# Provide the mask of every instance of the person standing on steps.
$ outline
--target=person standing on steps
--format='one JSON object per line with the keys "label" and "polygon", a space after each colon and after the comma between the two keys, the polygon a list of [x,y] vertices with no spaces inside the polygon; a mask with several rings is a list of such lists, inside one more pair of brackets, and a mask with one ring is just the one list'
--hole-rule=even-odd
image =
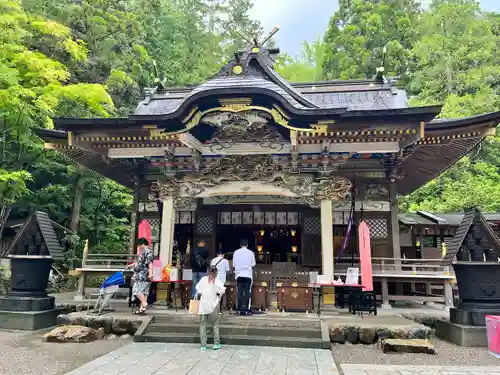
{"label": "person standing on steps", "polygon": [[207,276],[208,267],[209,263],[208,261],[209,255],[208,249],[206,247],[206,243],[203,239],[198,242],[198,246],[191,250],[192,281],[192,298],[195,298],[196,294],[196,286],[201,279],[205,276]]}
{"label": "person standing on steps", "polygon": [[256,264],[255,255],[248,247],[248,241],[245,239],[241,239],[240,244],[241,248],[235,251],[233,258],[233,266],[235,271],[235,275],[237,283],[237,296],[238,310],[240,315],[250,315],[251,313],[249,303],[250,305],[250,296],[253,277],[253,268]]}
{"label": "person standing on steps", "polygon": [[139,309],[135,311],[135,314],[143,314],[147,311],[148,304],[147,300],[153,274],[153,261],[154,259],[152,250],[148,246],[149,244],[146,238],[140,238],[137,242],[139,255],[136,262],[126,268],[133,268],[134,274],[133,278],[134,282],[132,289],[132,294],[140,301],[140,305]]}
{"label": "person standing on steps", "polygon": [[[227,273],[230,272],[230,267],[229,263],[227,259],[225,259],[224,252],[220,247],[217,252],[217,257],[213,259],[212,260],[210,266],[212,267],[216,267],[217,271],[217,277],[221,282],[223,286],[224,284],[225,286]],[[221,296],[219,310],[220,314],[222,311],[222,304],[223,300]]]}
{"label": "person standing on steps", "polygon": [[205,352],[207,345],[207,325],[211,324],[213,328],[214,338],[214,344],[213,349],[216,350],[220,349],[219,323],[220,319],[219,314],[219,302],[225,292],[225,288],[221,282],[217,277],[217,268],[211,266],[207,276],[202,277],[198,284],[195,287],[197,294],[200,298],[199,312],[200,318],[200,334],[201,350]]}

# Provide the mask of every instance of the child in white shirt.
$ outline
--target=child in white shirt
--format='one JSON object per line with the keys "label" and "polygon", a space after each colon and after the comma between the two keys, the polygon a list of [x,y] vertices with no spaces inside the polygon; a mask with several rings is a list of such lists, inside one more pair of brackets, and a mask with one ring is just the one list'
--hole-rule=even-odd
{"label": "child in white shirt", "polygon": [[206,328],[208,323],[212,324],[214,335],[214,350],[220,349],[219,324],[219,305],[220,299],[225,292],[225,288],[221,281],[217,278],[217,268],[211,266],[209,270],[208,275],[203,277],[196,286],[197,295],[201,296],[199,309],[200,321],[200,333],[201,349],[202,351],[206,350],[207,338]]}

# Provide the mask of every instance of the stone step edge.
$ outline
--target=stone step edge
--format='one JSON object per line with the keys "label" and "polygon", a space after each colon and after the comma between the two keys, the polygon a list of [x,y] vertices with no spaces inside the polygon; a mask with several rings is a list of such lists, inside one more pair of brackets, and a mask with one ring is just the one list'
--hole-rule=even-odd
{"label": "stone step edge", "polygon": [[[235,321],[240,322],[246,320],[253,322],[262,322],[264,323],[269,321],[280,324],[281,323],[288,325],[293,324],[292,327],[302,327],[306,323],[310,324],[311,326],[315,326],[319,327],[321,323],[321,320],[303,319],[290,319],[270,316],[265,318],[259,317],[241,317],[236,315],[232,316],[224,315],[220,317],[220,321],[222,322],[226,321],[231,322]],[[189,316],[174,316],[156,315],[150,314],[153,318],[156,323],[172,323],[185,322],[198,321],[199,317]]]}
{"label": "stone step edge", "polygon": [[[261,341],[274,342],[299,343],[318,344],[320,347],[322,343],[321,338],[307,338],[287,337],[265,336],[243,335],[225,335],[221,337],[222,341],[227,340],[256,341],[263,342]],[[182,339],[187,339],[194,340],[199,343],[199,335],[184,333],[170,333],[172,334],[156,333],[151,332],[149,333],[144,333],[140,338],[147,339],[148,337],[155,338]],[[210,339],[213,338],[213,334],[207,333],[207,337]]]}
{"label": "stone step edge", "polygon": [[[295,340],[300,339],[300,341],[305,341],[318,342],[322,341],[320,337],[306,337],[274,336],[269,335],[267,336],[243,335],[227,335],[224,337],[233,339],[238,338],[260,339],[265,338],[271,340],[276,339],[276,341]],[[167,337],[199,337],[199,333],[196,334],[188,333],[173,332],[171,333],[151,332],[147,333],[147,332],[142,335],[144,336]],[[206,335],[210,336],[213,334],[209,333]]]}
{"label": "stone step edge", "polygon": [[[286,333],[285,335],[276,335],[276,337],[294,337],[299,339],[304,338],[312,338],[311,336],[317,335],[320,339],[322,333],[319,327],[315,329],[296,328],[288,329],[281,327],[252,327],[228,325],[220,325],[219,328],[222,331],[233,330],[231,331],[237,330],[235,333],[248,334],[261,337],[270,335],[265,332],[270,332],[274,335],[276,331],[280,331]],[[176,333],[182,333],[187,334],[192,332],[181,332],[175,331],[175,327],[179,327],[183,329],[189,329],[194,333],[199,333],[199,325],[184,325],[180,324],[176,325],[169,325],[153,323],[146,328],[145,334],[154,333],[161,333],[165,334]],[[171,332],[157,332],[159,329],[174,328]],[[207,327],[209,331],[212,331],[211,327]]]}
{"label": "stone step edge", "polygon": [[[276,330],[298,332],[321,332],[321,326],[315,327],[294,327],[272,326],[264,326],[254,325],[250,326],[230,324],[219,324],[219,328],[224,328],[239,329],[250,330],[254,329],[259,330]],[[199,323],[194,323],[190,324],[184,323],[175,323],[153,322],[149,324],[149,327],[171,327],[194,328],[199,329]]]}

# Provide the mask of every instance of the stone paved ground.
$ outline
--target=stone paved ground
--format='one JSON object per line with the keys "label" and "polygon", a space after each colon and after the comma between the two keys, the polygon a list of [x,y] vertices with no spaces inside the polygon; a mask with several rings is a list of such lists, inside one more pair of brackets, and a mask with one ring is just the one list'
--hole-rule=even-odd
{"label": "stone paved ground", "polygon": [[341,367],[344,375],[500,375],[500,367],[476,366],[477,367],[463,366],[450,366],[446,367],[442,366],[401,366],[379,365],[342,365]]}
{"label": "stone paved ground", "polygon": [[116,350],[65,375],[192,375],[468,375],[500,375],[500,366],[478,366],[474,367],[466,366],[434,366],[351,364],[341,364],[339,372],[330,351],[325,350],[259,347],[225,346],[219,351],[208,350],[204,352],[200,352],[198,345],[189,344],[133,343]]}
{"label": "stone paved ground", "polygon": [[219,351],[208,350],[202,353],[198,345],[186,344],[134,343],[121,348],[83,366],[67,374],[68,375],[167,375],[338,375],[337,369],[330,352],[326,350],[283,348],[259,347],[225,346]]}

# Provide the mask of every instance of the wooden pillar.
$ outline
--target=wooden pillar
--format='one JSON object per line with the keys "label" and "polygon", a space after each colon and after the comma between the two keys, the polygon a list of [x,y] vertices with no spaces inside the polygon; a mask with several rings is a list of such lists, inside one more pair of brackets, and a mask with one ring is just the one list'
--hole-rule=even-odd
{"label": "wooden pillar", "polygon": [[84,301],[85,299],[85,290],[86,278],[86,274],[83,270],[78,280],[77,292],[73,299],[76,301]]}
{"label": "wooden pillar", "polygon": [[333,280],[334,276],[334,261],[333,238],[332,200],[322,200],[320,208],[321,222],[321,238],[322,260],[322,274]]}
{"label": "wooden pillar", "polygon": [[411,227],[411,238],[412,248],[414,252],[415,255],[409,258],[413,258],[418,259],[417,254],[418,256],[418,253],[416,243],[417,243],[415,226],[413,224]]}
{"label": "wooden pillar", "polygon": [[[333,216],[332,212],[333,208],[331,200],[322,200],[320,206],[321,228],[321,234],[322,274],[326,276],[333,281],[334,279],[334,258],[333,239]],[[324,305],[328,305],[332,306],[335,305],[335,291],[333,287],[331,288],[325,288],[324,292],[323,301]]]}
{"label": "wooden pillar", "polygon": [[448,280],[444,280],[444,286],[443,284],[444,290],[445,308],[449,309],[449,308],[454,306],[453,294],[452,283],[451,285],[451,280],[447,279]]}
{"label": "wooden pillar", "polygon": [[388,283],[387,278],[383,277],[381,281],[382,287],[382,309],[391,309],[392,307],[389,302]]}
{"label": "wooden pillar", "polygon": [[391,183],[389,186],[390,215],[390,226],[391,240],[393,259],[401,259],[400,235],[399,230],[398,209],[397,192],[397,187],[395,183]]}
{"label": "wooden pillar", "polygon": [[420,228],[419,240],[419,244],[420,252],[422,259],[424,259],[423,253],[424,243],[424,232],[423,228]]}
{"label": "wooden pillar", "polygon": [[131,211],[130,227],[129,244],[129,251],[128,251],[130,255],[135,254],[136,242],[138,230],[138,214],[140,198],[140,185],[139,181],[135,181],[134,186],[133,197],[133,201]]}
{"label": "wooden pillar", "polygon": [[159,258],[163,266],[171,263],[172,257],[173,235],[175,216],[174,206],[174,202],[173,197],[164,197],[163,201],[162,216],[161,220],[160,243],[160,251]]}
{"label": "wooden pillar", "polygon": [[[81,301],[85,300],[85,291],[86,279],[87,279],[85,271],[81,271],[81,274],[78,281],[77,292],[73,299],[76,301]],[[82,256],[82,269],[86,268],[86,264],[88,256],[89,248],[88,244],[88,240],[86,240],[85,243]]]}

